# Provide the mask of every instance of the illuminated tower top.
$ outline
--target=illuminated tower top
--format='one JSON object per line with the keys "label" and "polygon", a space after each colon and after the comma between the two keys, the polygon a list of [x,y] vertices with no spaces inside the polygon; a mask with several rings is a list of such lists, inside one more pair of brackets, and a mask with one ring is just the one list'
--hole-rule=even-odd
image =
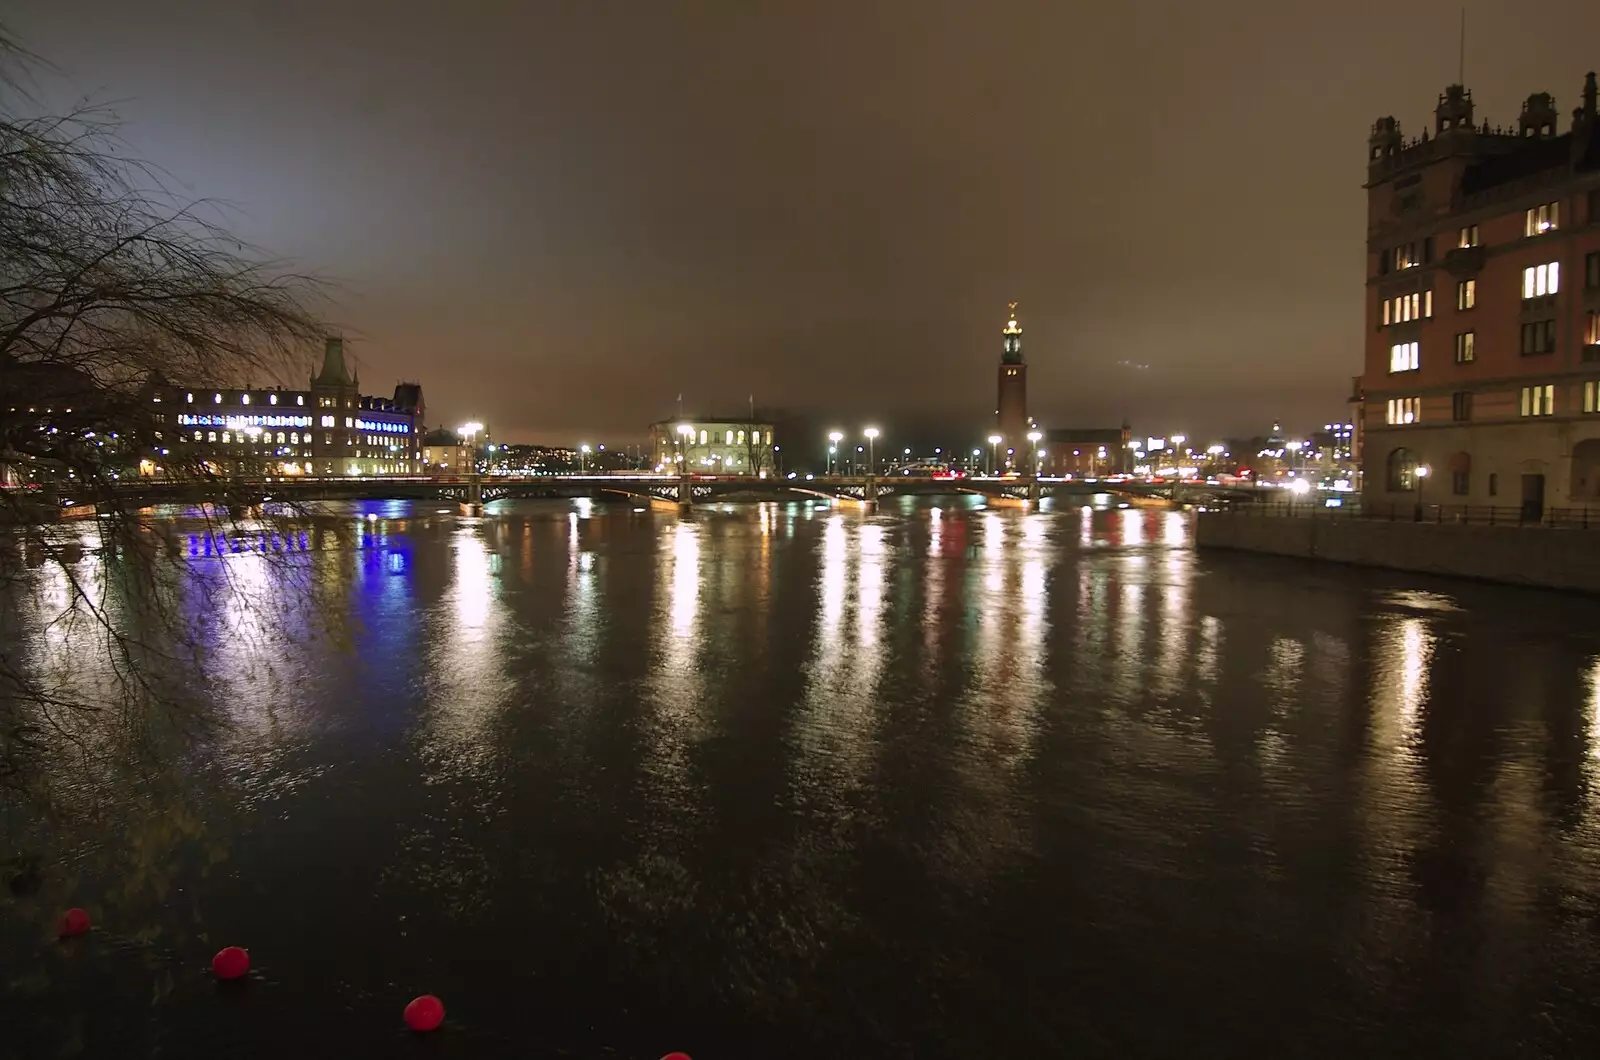
{"label": "illuminated tower top", "polygon": [[1008,304],[1009,314],[1008,322],[1003,330],[1002,364],[1023,364],[1022,329],[1017,319],[1017,311],[1018,303],[1012,302]]}

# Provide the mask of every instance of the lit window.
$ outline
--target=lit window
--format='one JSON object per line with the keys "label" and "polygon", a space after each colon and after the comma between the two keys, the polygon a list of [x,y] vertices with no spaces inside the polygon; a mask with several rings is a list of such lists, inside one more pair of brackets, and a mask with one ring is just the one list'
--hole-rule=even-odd
{"label": "lit window", "polygon": [[276,438],[277,444],[285,444],[286,438],[284,432],[278,432]]}
{"label": "lit window", "polygon": [[1473,309],[1475,305],[1476,279],[1467,279],[1457,283],[1457,309],[1461,311]]}
{"label": "lit window", "polygon": [[1394,425],[1410,424],[1418,422],[1420,410],[1420,398],[1416,397],[1389,399],[1387,406],[1387,423]]}
{"label": "lit window", "polygon": [[744,444],[745,440],[745,430],[741,430],[737,432],[737,440],[738,444]]}
{"label": "lit window", "polygon": [[1422,292],[1422,318],[1430,320],[1433,316],[1433,304],[1432,289]]}
{"label": "lit window", "polygon": [[224,431],[221,439],[223,443],[231,443],[232,440],[230,432]]}
{"label": "lit window", "polygon": [[213,432],[207,432],[206,440],[209,442],[216,442],[216,432],[212,431]]}
{"label": "lit window", "polygon": [[1529,267],[1524,270],[1523,299],[1529,299],[1559,293],[1559,261]]}
{"label": "lit window", "polygon": [[1524,417],[1548,416],[1553,414],[1553,383],[1522,388],[1520,396],[1520,415]]}
{"label": "lit window", "polygon": [[299,436],[298,432],[290,432],[290,444],[299,445]]}
{"label": "lit window", "polygon": [[1559,228],[1559,203],[1552,202],[1527,209],[1525,217],[1525,236],[1531,237]]}
{"label": "lit window", "polygon": [[336,419],[330,415],[324,415],[320,417],[320,425],[324,427],[333,427]]}
{"label": "lit window", "polygon": [[1382,302],[1382,325],[1387,326],[1391,324],[1391,301],[1385,298]]}
{"label": "lit window", "polygon": [[194,401],[194,396],[192,392],[186,393],[186,398],[187,402],[192,404]]}
{"label": "lit window", "polygon": [[1600,345],[1600,311],[1589,311],[1585,316],[1584,345]]}
{"label": "lit window", "polygon": [[1420,367],[1419,342],[1411,342],[1394,344],[1391,348],[1391,356],[1390,373],[1416,370]]}
{"label": "lit window", "polygon": [[247,393],[241,395],[241,405],[249,405],[251,402],[250,395]]}
{"label": "lit window", "polygon": [[1479,246],[1479,230],[1477,224],[1460,228],[1458,240],[1458,248],[1467,248]]}
{"label": "lit window", "polygon": [[199,430],[194,433],[194,441],[199,442],[203,440],[203,434]]}
{"label": "lit window", "polygon": [[1469,332],[1455,334],[1455,363],[1471,363],[1474,359],[1475,332]]}
{"label": "lit window", "polygon": [[222,401],[222,395],[219,393],[214,393],[214,403],[219,405]]}
{"label": "lit window", "polygon": [[1600,385],[1593,381],[1586,381],[1584,385],[1582,411],[1586,413],[1594,413],[1600,410],[1600,402],[1597,402],[1597,391],[1600,391]]}
{"label": "lit window", "polygon": [[274,393],[269,396],[269,402],[272,406],[278,404],[278,395]]}
{"label": "lit window", "polygon": [[734,438],[734,431],[728,430],[725,435],[725,444],[733,444]]}

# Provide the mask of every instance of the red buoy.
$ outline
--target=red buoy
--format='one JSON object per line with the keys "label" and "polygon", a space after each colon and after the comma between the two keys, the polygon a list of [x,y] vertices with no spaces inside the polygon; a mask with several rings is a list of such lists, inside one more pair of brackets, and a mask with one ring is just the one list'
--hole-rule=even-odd
{"label": "red buoy", "polygon": [[213,958],[212,969],[216,978],[223,980],[233,980],[241,978],[248,972],[250,965],[249,953],[241,947],[230,946],[222,949]]}
{"label": "red buoy", "polygon": [[446,1011],[440,999],[432,995],[421,995],[411,1001],[404,1009],[404,1021],[412,1031],[427,1032],[437,1029],[442,1023]]}
{"label": "red buoy", "polygon": [[58,925],[59,936],[63,938],[74,937],[84,934],[90,928],[90,918],[87,912],[82,908],[74,907],[67,910],[61,917]]}
{"label": "red buoy", "polygon": [[661,1060],[692,1060],[689,1054],[679,1051],[674,1051],[662,1057]]}

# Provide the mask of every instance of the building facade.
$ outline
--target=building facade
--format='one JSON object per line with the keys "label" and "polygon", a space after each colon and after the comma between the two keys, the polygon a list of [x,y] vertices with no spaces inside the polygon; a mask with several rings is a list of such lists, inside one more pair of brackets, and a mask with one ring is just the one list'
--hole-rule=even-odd
{"label": "building facade", "polygon": [[164,458],[188,466],[207,466],[216,474],[250,477],[421,474],[424,408],[420,384],[399,384],[392,399],[360,395],[358,377],[346,366],[342,339],[328,338],[320,372],[310,379],[308,390],[213,388],[175,385],[158,379],[150,387],[154,441],[145,472],[160,475]]}
{"label": "building facade", "polygon": [[727,474],[765,477],[775,474],[776,448],[773,425],[748,419],[690,419],[654,422],[649,428],[649,451],[653,458],[653,469],[660,473],[679,473],[684,469],[697,474]]}
{"label": "building facade", "polygon": [[440,429],[424,434],[421,463],[421,473],[429,475],[458,476],[470,474],[473,470],[475,446],[466,445],[454,431]]}
{"label": "building facade", "polygon": [[1126,424],[1119,428],[1054,429],[1045,431],[1041,447],[1045,452],[1041,468],[1041,474],[1051,477],[1095,478],[1128,473],[1131,467],[1131,427]]}
{"label": "building facade", "polygon": [[1023,352],[1023,330],[1017,319],[1017,302],[1009,305],[1009,320],[1003,329],[1001,357],[997,372],[996,431],[1001,440],[997,448],[1001,466],[1007,470],[1032,470],[1033,461],[1029,459],[1032,447],[1026,436],[1033,427],[1027,411],[1027,369]]}
{"label": "building facade", "polygon": [[1551,507],[1600,504],[1600,126],[1595,75],[1590,73],[1566,131],[1552,96],[1541,92],[1528,97],[1514,128],[1493,128],[1476,120],[1470,91],[1453,84],[1438,98],[1432,131],[1407,142],[1393,116],[1375,122],[1368,145],[1368,255],[1364,371],[1351,401],[1358,414],[1349,444],[1361,460],[1363,498],[1369,506],[1418,503],[1516,506],[1532,517]]}

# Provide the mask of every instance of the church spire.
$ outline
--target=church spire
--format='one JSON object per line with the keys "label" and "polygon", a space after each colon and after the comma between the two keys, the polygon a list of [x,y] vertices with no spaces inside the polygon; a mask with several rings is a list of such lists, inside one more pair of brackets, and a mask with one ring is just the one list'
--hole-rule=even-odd
{"label": "church spire", "polygon": [[1022,336],[1023,330],[1017,319],[1018,302],[1013,301],[1008,304],[1008,321],[1003,331],[1002,364],[1023,364]]}

